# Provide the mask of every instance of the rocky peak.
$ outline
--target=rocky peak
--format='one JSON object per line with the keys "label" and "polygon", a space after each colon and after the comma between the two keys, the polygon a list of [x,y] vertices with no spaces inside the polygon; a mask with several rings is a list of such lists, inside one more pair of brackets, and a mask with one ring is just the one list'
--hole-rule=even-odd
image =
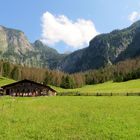
{"label": "rocky peak", "polygon": [[9,50],[15,52],[19,54],[21,53],[25,54],[27,52],[31,50],[33,50],[33,48],[31,44],[29,42],[27,38],[23,32],[19,30],[12,29],[1,26],[0,27],[0,46],[2,49],[3,50],[7,51]]}

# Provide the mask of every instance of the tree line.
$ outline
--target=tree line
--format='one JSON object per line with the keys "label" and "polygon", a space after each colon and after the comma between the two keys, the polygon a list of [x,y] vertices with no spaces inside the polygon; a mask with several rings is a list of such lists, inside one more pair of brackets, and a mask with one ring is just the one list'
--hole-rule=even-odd
{"label": "tree line", "polygon": [[121,82],[130,80],[140,78],[140,59],[139,57],[137,58],[132,60],[128,60],[120,62],[114,65],[107,65],[106,67],[98,69],[99,70],[90,70],[85,72],[81,72],[72,74],[65,73],[58,70],[53,70],[37,68],[31,68],[24,66],[11,64],[11,63],[3,61],[0,61],[0,75],[13,79],[18,81],[19,80],[27,79],[35,81],[41,83],[45,85],[51,85],[60,87],[65,88],[76,88],[81,87],[85,85],[91,85],[101,83],[112,80],[112,81],[117,82]]}

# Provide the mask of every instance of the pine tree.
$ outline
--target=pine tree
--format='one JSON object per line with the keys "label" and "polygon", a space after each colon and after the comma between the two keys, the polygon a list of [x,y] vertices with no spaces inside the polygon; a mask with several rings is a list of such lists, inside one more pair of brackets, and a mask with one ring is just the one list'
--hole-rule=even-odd
{"label": "pine tree", "polygon": [[67,89],[71,89],[75,87],[75,82],[73,78],[71,76],[67,75],[68,76],[62,76],[62,80],[60,81],[62,81],[60,86],[63,88]]}
{"label": "pine tree", "polygon": [[8,62],[4,62],[3,65],[3,76],[8,77],[10,73],[10,63]]}
{"label": "pine tree", "polygon": [[16,65],[11,72],[10,77],[15,80],[19,80],[20,78],[20,74],[19,69]]}
{"label": "pine tree", "polygon": [[51,73],[48,71],[46,71],[45,76],[45,78],[43,82],[44,85],[50,85],[52,82],[52,78],[53,78]]}

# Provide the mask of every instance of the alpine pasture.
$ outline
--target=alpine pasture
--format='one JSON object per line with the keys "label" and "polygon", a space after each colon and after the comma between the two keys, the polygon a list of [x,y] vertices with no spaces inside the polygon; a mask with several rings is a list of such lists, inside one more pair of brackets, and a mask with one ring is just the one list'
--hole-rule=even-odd
{"label": "alpine pasture", "polygon": [[65,140],[110,140],[108,139],[117,140],[125,139],[130,140],[136,140],[140,139],[140,97],[125,97],[127,96],[119,97],[102,97],[86,96],[64,97],[58,96],[56,97],[46,97],[24,98],[1,97],[0,102],[0,139],[3,140]]}
{"label": "alpine pasture", "polygon": [[[112,140],[136,140],[140,139],[140,96],[103,96],[102,97],[96,96],[71,96],[41,97],[20,97],[0,96],[0,140]],[[102,91],[111,92],[138,92],[140,91],[139,86],[140,80],[135,80],[122,83],[116,83],[108,82],[103,84],[95,85],[91,85],[87,86],[77,89],[69,90],[71,89],[66,90],[55,87],[58,92],[67,92],[76,91],[85,93],[87,92],[89,93]],[[14,82],[13,80],[7,79],[1,76],[0,82],[1,86],[7,84]]]}

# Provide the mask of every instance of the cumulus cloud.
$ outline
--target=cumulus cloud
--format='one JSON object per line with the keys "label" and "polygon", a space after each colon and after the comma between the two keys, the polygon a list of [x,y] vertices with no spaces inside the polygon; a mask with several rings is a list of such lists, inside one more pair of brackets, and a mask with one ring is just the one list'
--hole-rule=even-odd
{"label": "cumulus cloud", "polygon": [[132,22],[133,22],[139,19],[140,17],[140,13],[135,11],[133,11],[128,17],[128,19]]}
{"label": "cumulus cloud", "polygon": [[99,34],[96,29],[94,24],[91,20],[77,19],[75,22],[71,20],[64,15],[62,15],[56,16],[48,12],[45,12],[42,17],[42,38],[41,40],[45,43],[49,45],[54,45],[62,41],[63,42],[69,46],[75,49],[82,48],[87,45],[88,45],[89,41],[98,34]]}

